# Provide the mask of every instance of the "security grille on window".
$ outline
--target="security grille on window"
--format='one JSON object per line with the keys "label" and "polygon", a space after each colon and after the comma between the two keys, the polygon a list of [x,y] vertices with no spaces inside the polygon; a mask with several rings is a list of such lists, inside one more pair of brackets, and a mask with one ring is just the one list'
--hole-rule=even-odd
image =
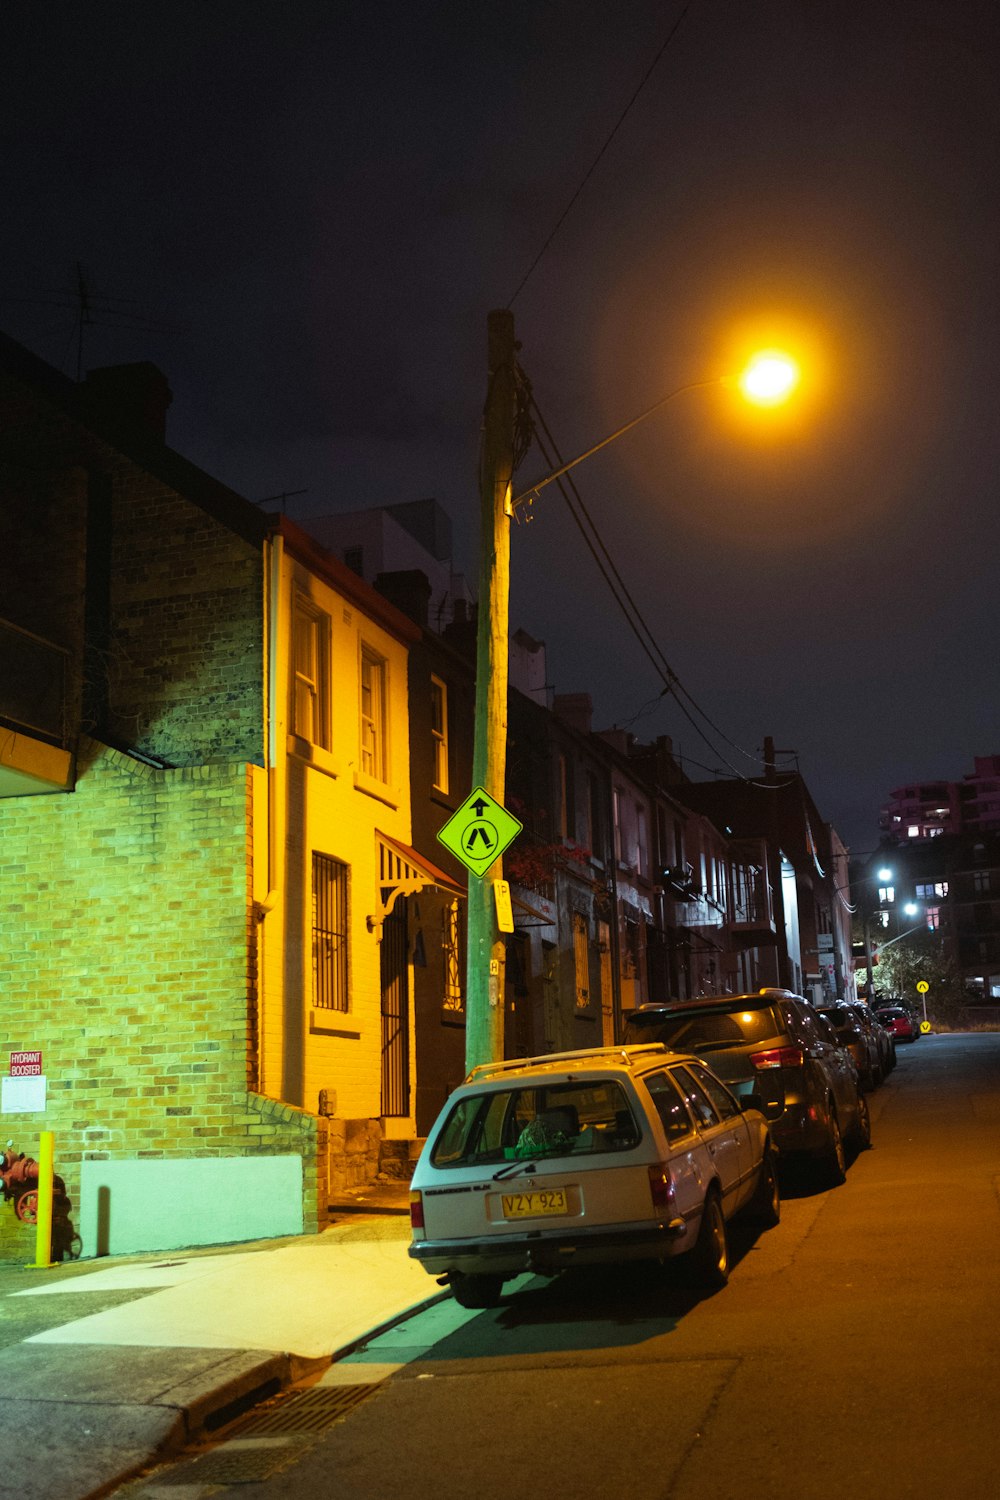
{"label": "security grille on window", "polygon": [[445,683],[432,675],[430,685],[430,698],[433,763],[433,787],[446,794],[449,788],[448,763],[448,735],[447,690]]}
{"label": "security grille on window", "polygon": [[325,855],[313,853],[312,916],[313,988],[313,1003],[317,1008],[348,1012],[348,918],[347,887],[348,867],[341,862]]}
{"label": "security grille on window", "polygon": [[576,1009],[585,1009],[590,1006],[589,948],[587,919],[584,914],[577,912],[573,914],[573,942],[576,996]]}
{"label": "security grille on window", "polygon": [[384,782],[386,778],[386,662],[369,648],[363,646],[361,661],[361,694],[360,717],[362,770],[369,776]]}
{"label": "security grille on window", "polygon": [[292,648],[293,677],[292,732],[301,739],[328,749],[328,659],[329,617],[313,606],[304,595],[297,595],[294,603]]}
{"label": "security grille on window", "polygon": [[461,949],[461,928],[458,901],[453,899],[445,908],[442,914],[442,953],[444,969],[443,978],[443,1010],[451,1012],[462,1012],[464,1005],[462,978],[463,967]]}

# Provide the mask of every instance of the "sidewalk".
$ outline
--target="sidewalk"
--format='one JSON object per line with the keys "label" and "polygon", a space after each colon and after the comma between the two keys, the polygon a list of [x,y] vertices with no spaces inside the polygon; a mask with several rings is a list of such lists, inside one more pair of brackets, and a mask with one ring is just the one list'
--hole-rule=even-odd
{"label": "sidewalk", "polygon": [[0,1496],[14,1500],[77,1500],[108,1493],[155,1458],[180,1449],[201,1431],[218,1427],[232,1414],[344,1356],[368,1336],[447,1294],[409,1256],[408,1184],[393,1183],[352,1194],[337,1206],[334,1223],[321,1234],[208,1250],[71,1263],[45,1272],[0,1265],[0,1389],[4,1393],[5,1427],[15,1436],[0,1468]]}

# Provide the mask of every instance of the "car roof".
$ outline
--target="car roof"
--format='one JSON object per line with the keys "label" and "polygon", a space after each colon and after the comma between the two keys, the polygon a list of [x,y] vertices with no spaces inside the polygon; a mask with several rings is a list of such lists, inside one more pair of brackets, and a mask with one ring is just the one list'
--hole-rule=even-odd
{"label": "car roof", "polygon": [[702,996],[681,1000],[647,1003],[627,1013],[629,1019],[666,1014],[684,1014],[690,1011],[709,1009],[723,1010],[763,1008],[777,1000],[793,1000],[806,1004],[802,997],[789,990],[765,987],[755,992],[736,994]]}
{"label": "car roof", "polygon": [[478,1084],[520,1081],[526,1075],[579,1075],[612,1071],[631,1073],[644,1067],[652,1067],[665,1062],[704,1061],[686,1052],[674,1051],[661,1042],[652,1042],[587,1049],[486,1063],[475,1066],[466,1077],[463,1086]]}

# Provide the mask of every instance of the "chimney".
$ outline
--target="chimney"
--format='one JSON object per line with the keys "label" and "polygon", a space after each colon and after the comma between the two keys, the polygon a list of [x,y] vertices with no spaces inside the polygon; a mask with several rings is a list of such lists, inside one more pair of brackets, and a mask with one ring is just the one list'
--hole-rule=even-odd
{"label": "chimney", "polygon": [[413,569],[381,572],[374,578],[374,587],[380,594],[417,624],[426,629],[428,625],[428,609],[432,588],[430,581],[422,570]]}
{"label": "chimney", "polygon": [[592,727],[592,699],[590,693],[578,693],[574,694],[556,694],[553,699],[553,710],[556,716],[582,734],[590,734]]}
{"label": "chimney", "polygon": [[102,419],[113,428],[155,437],[163,443],[166,435],[166,414],[173,397],[166,377],[160,369],[150,361],[102,367],[88,371],[82,389],[85,408],[91,416]]}

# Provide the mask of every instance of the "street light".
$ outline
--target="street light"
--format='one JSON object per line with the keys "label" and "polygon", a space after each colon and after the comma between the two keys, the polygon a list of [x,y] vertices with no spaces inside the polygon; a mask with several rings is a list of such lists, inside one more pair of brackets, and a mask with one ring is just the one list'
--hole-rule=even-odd
{"label": "street light", "polygon": [[600,451],[660,410],[676,397],[689,391],[716,386],[737,388],[749,403],[766,408],[781,404],[788,399],[801,380],[799,367],[791,357],[775,349],[756,353],[740,373],[713,377],[686,383],[673,389],[640,414],[576,457],[531,484],[515,496],[510,506],[513,510],[586,459]]}
{"label": "street light", "polygon": [[[863,902],[861,913],[864,953],[866,968],[865,999],[868,1006],[872,1008],[874,998],[873,949],[871,937],[871,908],[867,902]],[[850,889],[852,884],[867,884],[877,880],[884,884],[892,880],[894,875],[892,868],[883,865],[873,874],[858,877],[854,882],[849,881],[847,885],[835,888],[833,894],[840,895],[844,889]],[[853,912],[857,909],[845,902],[848,910]]]}
{"label": "street light", "polygon": [[[488,374],[479,475],[481,534],[473,754],[473,787],[481,787],[502,804],[505,787],[508,665],[510,518],[522,502],[643,421],[684,391],[715,385],[738,385],[747,400],[771,407],[791,393],[799,377],[793,361],[772,349],[754,359],[742,375],[694,381],[672,390],[644,412],[583,453],[512,499],[520,381],[512,313],[506,308],[488,314]],[[502,862],[498,858],[480,878],[469,877],[466,990],[466,1067],[503,1059],[505,949],[497,924],[493,884],[502,878]]]}

